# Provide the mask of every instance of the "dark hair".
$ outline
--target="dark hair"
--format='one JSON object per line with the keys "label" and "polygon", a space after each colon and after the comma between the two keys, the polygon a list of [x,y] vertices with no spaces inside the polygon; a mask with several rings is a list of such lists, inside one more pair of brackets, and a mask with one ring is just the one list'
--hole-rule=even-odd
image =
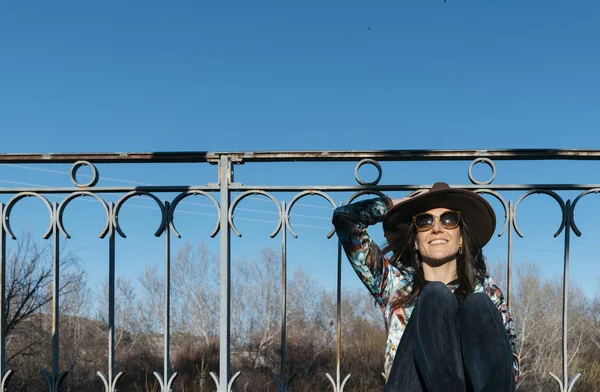
{"label": "dark hair", "polygon": [[[400,270],[403,275],[408,276],[412,275],[412,291],[406,295],[400,296],[393,300],[391,305],[393,309],[404,308],[414,305],[425,285],[425,280],[420,253],[414,247],[416,240],[417,232],[413,222],[406,226],[406,234],[401,242],[393,241],[383,249],[383,253],[394,252],[390,259],[390,263]],[[462,219],[459,226],[463,240],[462,254],[457,254],[457,265],[458,287],[454,293],[460,303],[472,294],[477,283],[482,281],[487,272],[485,261],[481,247],[475,241],[466,224]]]}

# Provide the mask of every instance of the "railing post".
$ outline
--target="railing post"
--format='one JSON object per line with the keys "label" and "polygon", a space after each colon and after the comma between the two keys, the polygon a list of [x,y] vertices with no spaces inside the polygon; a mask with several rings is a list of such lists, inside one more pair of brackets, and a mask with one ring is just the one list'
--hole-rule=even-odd
{"label": "railing post", "polygon": [[282,210],[282,288],[282,299],[281,308],[282,314],[281,337],[281,369],[280,374],[284,392],[287,391],[287,378],[286,371],[287,349],[287,241],[287,228],[286,224],[287,220],[283,218],[283,216],[286,212],[286,204],[284,200],[281,205]]}
{"label": "railing post", "polygon": [[6,231],[3,223],[4,217],[4,204],[0,202],[0,262],[1,266],[0,287],[0,366],[0,391],[6,391],[8,387],[8,383],[13,373],[10,369],[6,373],[5,361],[6,363],[6,338],[7,326],[6,311],[7,307],[6,300],[6,257],[7,253],[6,242]]}
{"label": "railing post", "polygon": [[230,266],[231,262],[230,257],[230,231],[228,217],[230,202],[230,192],[229,187],[230,181],[233,181],[233,174],[231,170],[231,163],[227,155],[221,155],[219,162],[220,207],[220,352],[219,385],[219,392],[227,392],[230,375],[230,342],[231,298]]}
{"label": "railing post", "polygon": [[568,275],[569,265],[570,243],[570,237],[572,216],[571,211],[571,203],[569,199],[566,204],[566,217],[565,234],[563,284],[563,313],[562,320],[563,334],[562,338],[563,372],[563,385],[566,391],[569,383],[568,368],[568,288]]}
{"label": "railing post", "polygon": [[60,317],[60,299],[59,295],[60,291],[60,248],[58,226],[58,206],[56,202],[53,205],[52,228],[53,252],[53,283],[52,290],[53,294],[52,309],[52,376],[53,386],[58,389],[56,384],[58,380],[59,370],[59,339]]}
{"label": "railing post", "polygon": [[563,278],[563,301],[562,324],[562,380],[550,371],[550,374],[559,384],[561,392],[571,392],[574,385],[577,380],[582,374],[578,373],[571,379],[569,379],[568,368],[568,294],[569,274],[570,238],[570,233],[573,227],[573,208],[570,200],[567,200],[564,215],[565,213],[565,234],[564,255]]}
{"label": "railing post", "polygon": [[507,275],[506,294],[506,298],[507,308],[511,311],[512,297],[512,258],[513,254],[512,250],[513,246],[513,206],[513,201],[509,200],[507,213],[508,217],[507,229],[508,231],[507,235],[508,239],[507,252]]}
{"label": "railing post", "polygon": [[342,305],[341,298],[342,260],[342,247],[341,242],[338,238],[337,243],[337,275],[336,298],[336,377],[335,381],[328,372],[326,375],[329,379],[333,387],[334,392],[343,392],[344,387],[351,375],[349,373],[342,381],[341,376],[341,368],[342,332]]}
{"label": "railing post", "polygon": [[[0,221],[0,262],[1,266],[0,281],[0,316],[1,320],[0,329],[1,336],[0,337],[0,379],[4,377],[5,372],[6,350],[6,344],[5,340],[6,336],[6,319],[5,286],[6,264],[6,233],[4,229],[4,225]],[[0,202],[0,219],[3,219],[4,205]]]}
{"label": "railing post", "polygon": [[52,228],[51,232],[52,244],[53,272],[52,295],[52,369],[50,374],[45,370],[41,371],[47,381],[49,392],[57,392],[61,390],[62,384],[69,371],[59,373],[59,363],[60,359],[59,354],[60,335],[59,331],[60,325],[60,254],[59,227],[59,219],[60,221],[59,207],[57,203],[52,204],[51,224]]}
{"label": "railing post", "polygon": [[170,319],[171,311],[170,304],[171,272],[171,240],[170,217],[170,203],[166,200],[164,217],[165,221],[165,229],[164,233],[165,237],[165,281],[164,304],[164,347],[163,392],[170,392],[170,388],[176,373],[171,376],[170,361]]}
{"label": "railing post", "polygon": [[[110,220],[109,243],[109,279],[108,284],[109,294],[108,292],[109,300],[109,317],[108,321],[109,325],[108,360],[108,384],[112,386],[114,375],[115,347],[115,260],[115,250],[116,246],[115,233],[115,229],[111,219]],[[111,218],[114,212],[114,203],[111,202],[109,211],[111,215]],[[109,392],[111,392],[109,386]]]}

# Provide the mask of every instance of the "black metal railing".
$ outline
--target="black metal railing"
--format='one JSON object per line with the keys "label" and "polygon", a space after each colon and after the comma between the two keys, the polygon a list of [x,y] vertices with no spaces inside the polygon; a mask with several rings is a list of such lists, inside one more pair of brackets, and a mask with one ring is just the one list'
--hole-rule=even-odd
{"label": "black metal railing", "polygon": [[[253,194],[272,201],[277,211],[277,224],[270,237],[281,236],[282,281],[281,338],[281,369],[274,377],[278,391],[287,391],[289,377],[286,373],[287,234],[297,236],[289,220],[292,210],[299,200],[309,195],[323,197],[334,209],[337,205],[331,194],[352,193],[346,204],[363,195],[397,191],[412,192],[427,188],[432,184],[381,184],[383,170],[379,162],[436,161],[469,161],[468,175],[471,183],[450,185],[471,189],[497,199],[502,206],[504,219],[500,219],[498,235],[506,239],[507,269],[507,301],[510,308],[512,297],[513,233],[522,236],[517,220],[517,212],[522,201],[532,194],[544,194],[556,200],[562,215],[560,227],[554,236],[564,234],[564,248],[562,330],[562,375],[550,374],[560,385],[560,391],[570,391],[579,376],[568,375],[568,319],[570,234],[582,235],[573,218],[578,203],[586,194],[600,192],[600,184],[538,183],[495,184],[496,161],[553,160],[600,161],[600,150],[488,150],[436,151],[429,150],[369,151],[214,152],[181,152],[82,154],[0,154],[0,164],[71,164],[71,187],[24,187],[0,188],[0,193],[10,199],[4,204],[0,204],[1,225],[0,235],[2,270],[0,288],[4,300],[6,283],[7,239],[16,239],[11,226],[11,212],[20,199],[37,198],[44,204],[50,217],[50,223],[43,237],[50,242],[53,250],[52,313],[52,369],[43,372],[49,392],[58,392],[67,374],[59,369],[60,249],[60,239],[70,237],[63,223],[63,214],[73,200],[82,197],[94,198],[103,207],[106,220],[99,237],[108,239],[108,374],[98,372],[107,392],[114,392],[121,373],[115,367],[115,265],[115,238],[125,236],[119,224],[119,214],[126,201],[135,196],[144,195],[154,200],[163,217],[154,235],[164,238],[164,352],[162,373],[154,372],[163,392],[170,391],[176,374],[171,367],[170,352],[171,234],[179,236],[173,217],[178,205],[187,197],[194,195],[206,197],[215,208],[217,221],[210,235],[220,240],[220,346],[220,374],[211,373],[219,392],[229,392],[240,372],[231,375],[231,234],[240,235],[234,221],[234,213],[240,201]],[[325,164],[339,161],[356,162],[355,173],[356,184],[342,185],[245,185],[234,180],[233,165],[267,162],[321,162]],[[107,187],[97,186],[100,177],[96,164],[125,164],[194,163],[215,165],[217,181],[203,185],[129,186]],[[336,371],[334,376],[326,374],[335,392],[342,392],[350,375],[343,377],[340,370],[342,359],[341,277],[342,253],[338,245]],[[1,390],[7,389],[12,370],[6,368],[6,301],[2,300],[2,334],[0,341],[0,362]],[[490,178],[481,182],[473,174],[473,167],[478,164],[488,165],[492,172]],[[360,179],[359,170],[364,165],[372,165],[377,172],[377,178],[371,182]],[[84,183],[77,180],[77,170],[86,166],[92,173],[90,181]],[[580,193],[572,200],[563,200],[558,191],[576,191]],[[502,192],[515,191],[522,193],[516,200],[507,200]],[[121,195],[117,202],[108,202],[102,197],[108,193]],[[64,196],[60,202],[50,202],[47,196],[52,194]],[[160,200],[164,194],[177,194],[170,200]],[[277,196],[294,194],[285,201]],[[327,235],[332,238],[333,229]]]}

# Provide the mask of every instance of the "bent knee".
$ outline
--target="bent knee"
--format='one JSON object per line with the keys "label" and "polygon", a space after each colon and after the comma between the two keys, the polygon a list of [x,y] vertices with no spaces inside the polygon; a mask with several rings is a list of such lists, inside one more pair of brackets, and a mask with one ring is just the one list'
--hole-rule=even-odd
{"label": "bent knee", "polygon": [[456,299],[451,291],[444,283],[440,282],[429,282],[424,288],[420,295],[420,300],[426,303],[430,302],[439,305],[446,303],[457,303]]}
{"label": "bent knee", "polygon": [[484,293],[475,293],[471,295],[460,305],[458,314],[459,318],[469,322],[477,319],[484,315],[488,315],[488,317],[500,317],[498,310],[495,305],[489,297],[489,296]]}
{"label": "bent knee", "polygon": [[442,296],[453,295],[451,291],[447,286],[447,285],[441,282],[436,281],[432,282],[429,282],[424,288],[421,295]]}
{"label": "bent knee", "polygon": [[483,293],[473,293],[462,303],[461,308],[466,310],[479,308],[492,307],[495,309],[495,305],[487,294]]}

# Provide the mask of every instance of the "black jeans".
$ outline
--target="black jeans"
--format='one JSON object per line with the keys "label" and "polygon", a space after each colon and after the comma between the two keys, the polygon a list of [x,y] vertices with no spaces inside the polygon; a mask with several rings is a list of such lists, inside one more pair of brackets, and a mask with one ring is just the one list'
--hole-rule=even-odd
{"label": "black jeans", "polygon": [[418,299],[402,337],[385,387],[383,392],[511,392],[515,390],[513,370],[513,360],[511,347],[499,312],[489,297],[483,293],[472,294],[460,306],[454,295],[446,285],[440,282],[431,282],[426,285]]}

